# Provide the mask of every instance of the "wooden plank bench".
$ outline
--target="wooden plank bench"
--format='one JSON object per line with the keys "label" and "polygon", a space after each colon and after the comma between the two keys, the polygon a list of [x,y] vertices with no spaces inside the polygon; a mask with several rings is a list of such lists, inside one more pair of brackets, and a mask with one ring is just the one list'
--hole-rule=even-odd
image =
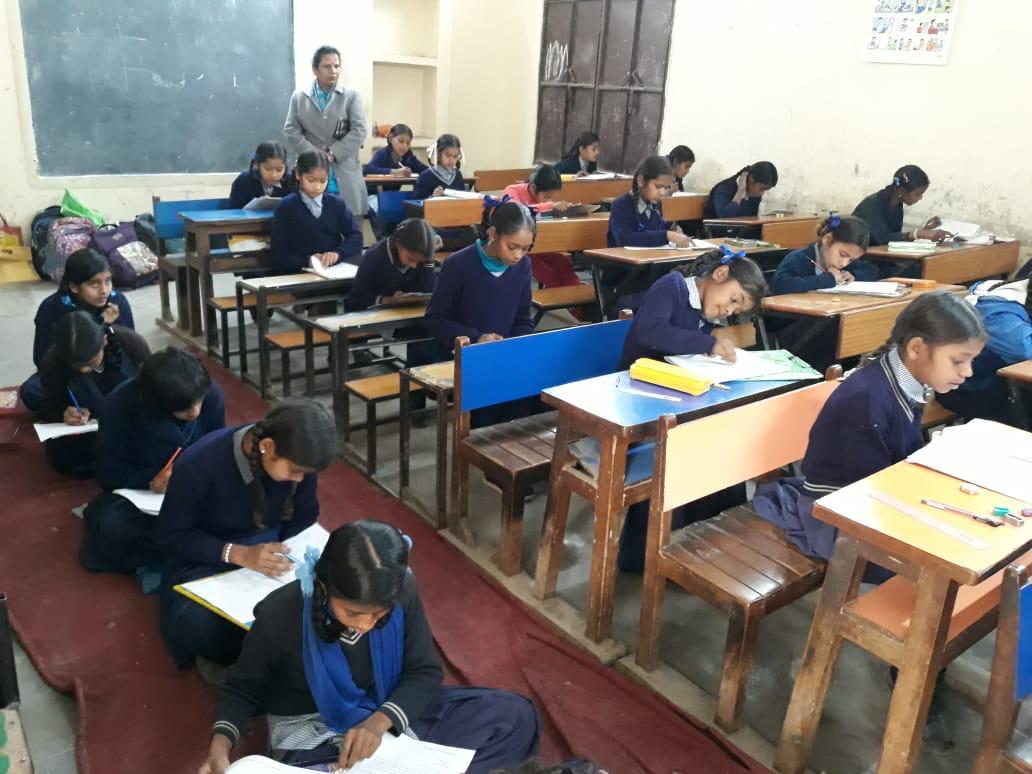
{"label": "wooden plank bench", "polygon": [[[377,421],[376,408],[379,403],[398,398],[400,393],[400,375],[396,372],[349,380],[344,383],[344,391],[365,403],[367,415],[365,426],[367,446],[367,454],[365,462],[367,474],[371,476],[376,473],[377,461],[377,437],[376,428],[383,422],[396,421],[398,417]],[[410,392],[423,390],[419,384],[410,384],[408,388]],[[326,334],[328,344],[330,335]]]}
{"label": "wooden plank bench", "polygon": [[471,411],[534,396],[547,387],[616,371],[630,319],[542,332],[483,344],[472,344],[464,337],[457,338],[455,354],[452,501],[449,513],[449,529],[468,543],[474,542],[467,525],[470,466],[478,467],[502,492],[502,525],[500,545],[495,561],[502,572],[510,576],[520,571],[522,559],[522,522],[524,498],[530,485],[548,478],[554,446],[555,418],[544,415],[471,430]]}
{"label": "wooden plank bench", "polygon": [[573,308],[579,308],[597,303],[593,285],[583,284],[549,288],[541,288],[533,290],[531,306],[535,309],[534,323],[535,327],[547,312]]}
{"label": "wooden plank bench", "polygon": [[[236,352],[230,352],[228,319],[229,314],[237,311],[237,296],[220,296],[209,299],[208,306],[218,314],[219,318],[218,326],[219,330],[220,351],[216,352],[209,337],[208,354],[229,368],[230,359]],[[289,304],[295,300],[294,296],[285,292],[268,294],[269,304]],[[243,309],[254,309],[256,305],[256,297],[252,295],[242,297]]]}
{"label": "wooden plank bench", "polygon": [[[745,508],[737,508],[671,532],[673,509],[802,459],[811,429],[823,405],[838,386],[841,367],[829,368],[826,381],[678,426],[672,414],[660,421],[652,480],[637,663],[649,672],[657,665],[660,618],[668,580],[730,615],[715,720],[716,725],[730,734],[741,726],[743,700],[761,619],[821,585],[826,563],[803,555],[775,528]],[[699,447],[723,449],[721,456],[698,456]],[[681,474],[688,459],[694,469],[691,477]]]}

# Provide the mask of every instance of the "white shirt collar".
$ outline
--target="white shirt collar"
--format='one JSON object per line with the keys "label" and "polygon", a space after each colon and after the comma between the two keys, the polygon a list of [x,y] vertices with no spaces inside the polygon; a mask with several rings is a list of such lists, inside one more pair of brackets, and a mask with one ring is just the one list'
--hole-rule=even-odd
{"label": "white shirt collar", "polygon": [[895,347],[889,351],[886,357],[894,378],[908,400],[916,404],[923,404],[929,401],[929,388],[916,379],[902,361]]}
{"label": "white shirt collar", "polygon": [[701,297],[700,294],[695,277],[685,277],[685,283],[688,290],[689,298],[689,305],[696,310],[701,311],[702,307]]}

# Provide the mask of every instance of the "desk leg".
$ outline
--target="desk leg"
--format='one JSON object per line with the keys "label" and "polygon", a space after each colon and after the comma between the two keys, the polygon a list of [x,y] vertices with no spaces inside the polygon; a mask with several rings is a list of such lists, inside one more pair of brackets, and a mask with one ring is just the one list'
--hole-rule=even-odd
{"label": "desk leg", "polygon": [[1012,404],[1012,409],[1011,413],[1018,427],[1024,430],[1029,430],[1029,421],[1028,412],[1025,405],[1023,388],[1021,383],[1015,380],[1008,380],[1008,388],[1010,397]]}
{"label": "desk leg", "polygon": [[570,490],[564,487],[561,491],[559,484],[567,456],[571,431],[569,420],[560,414],[558,420],[555,442],[551,464],[549,482],[549,488],[538,553],[533,590],[535,597],[542,600],[554,595],[557,583],[571,496]]}
{"label": "desk leg", "polygon": [[214,296],[211,270],[210,235],[203,229],[197,236],[197,248],[198,260],[200,268],[201,316],[205,338],[205,344],[208,349],[214,346],[216,339],[216,315],[215,310],[210,308],[208,303]]}
{"label": "desk leg", "polygon": [[914,771],[923,744],[923,733],[949,627],[957,591],[957,583],[944,575],[925,568],[917,580],[917,596],[910,625],[903,648],[903,659],[890,703],[879,766],[879,774],[894,774]]}
{"label": "desk leg", "polygon": [[188,230],[185,239],[186,267],[187,281],[189,329],[191,337],[199,337],[202,332],[201,279],[199,269],[192,265],[191,256],[197,254],[197,242],[196,235]]}
{"label": "desk leg", "polygon": [[782,774],[798,774],[804,770],[812,750],[826,695],[843,641],[838,626],[840,612],[844,604],[856,597],[866,562],[859,557],[856,541],[843,535],[838,538],[805,646],[801,668],[796,680],[787,712],[773,769]]}
{"label": "desk leg", "polygon": [[595,520],[586,635],[594,642],[600,642],[610,636],[614,602],[616,564],[619,536],[623,520],[622,505],[628,443],[626,439],[611,436],[601,438],[601,450],[597,497],[595,505]]}
{"label": "desk leg", "polygon": [[[314,378],[314,333],[313,328],[309,325],[305,325],[304,330],[305,344],[304,348],[305,364],[305,394],[309,397],[313,396],[315,391]],[[332,374],[333,365],[336,359],[336,355],[332,341],[328,349],[328,366]]]}
{"label": "desk leg", "polygon": [[411,379],[404,369],[399,374],[399,426],[398,430],[399,444],[399,496],[403,499],[410,480],[410,465],[409,461],[410,449],[410,429],[411,413],[409,402]]}
{"label": "desk leg", "polygon": [[[258,342],[260,393],[263,399],[267,399],[271,384],[271,374],[270,351],[266,338],[269,326],[268,313],[268,295],[266,290],[263,288],[258,291],[256,298],[256,318]],[[289,352],[285,352],[285,357],[289,358]]]}
{"label": "desk leg", "polygon": [[593,261],[591,265],[591,270],[592,282],[595,290],[596,302],[599,312],[599,320],[605,321],[605,313],[603,296],[602,292],[601,275],[601,267],[597,261]]}
{"label": "desk leg", "polygon": [[[247,382],[248,363],[247,362],[247,342],[245,324],[245,317],[243,305],[244,295],[240,282],[237,282],[235,292],[238,348],[241,381]],[[228,348],[226,353],[227,367],[230,358]],[[264,393],[261,397],[265,398]]]}
{"label": "desk leg", "polygon": [[337,367],[340,375],[340,382],[337,386],[336,391],[340,396],[342,402],[344,426],[344,438],[347,442],[350,437],[350,395],[343,389],[348,377],[350,354],[350,340],[346,329],[338,332],[338,351],[339,355]]}
{"label": "desk leg", "polygon": [[765,321],[763,315],[758,315],[756,318],[756,323],[762,348],[765,352],[770,350],[770,342],[768,333],[765,325]]}
{"label": "desk leg", "polygon": [[448,460],[448,390],[439,390],[436,397],[436,457],[435,461],[436,529],[441,530],[447,526]]}
{"label": "desk leg", "polygon": [[331,372],[333,409],[337,425],[338,432],[343,434],[346,441],[349,435],[348,427],[350,423],[344,412],[346,411],[343,390],[344,377],[343,373],[342,360],[347,357],[346,347],[341,343],[346,340],[346,333],[338,329],[332,332],[330,346],[332,353]]}

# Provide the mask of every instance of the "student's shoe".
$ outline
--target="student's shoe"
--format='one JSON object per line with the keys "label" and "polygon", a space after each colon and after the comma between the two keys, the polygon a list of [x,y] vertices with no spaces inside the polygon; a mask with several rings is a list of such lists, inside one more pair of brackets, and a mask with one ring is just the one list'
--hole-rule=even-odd
{"label": "student's shoe", "polygon": [[435,418],[433,415],[426,413],[419,413],[412,416],[411,421],[412,426],[416,428],[423,429],[428,427],[432,424],[434,424]]}

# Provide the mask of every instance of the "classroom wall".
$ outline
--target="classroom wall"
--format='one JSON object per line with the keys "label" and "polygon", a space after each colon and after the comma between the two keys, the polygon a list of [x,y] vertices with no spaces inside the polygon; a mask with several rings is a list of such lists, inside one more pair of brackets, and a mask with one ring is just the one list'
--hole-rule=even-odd
{"label": "classroom wall", "polygon": [[1032,242],[1032,166],[1025,148],[1032,105],[1025,95],[1027,37],[1032,25],[1032,4],[1011,2],[1002,4],[961,0],[952,51],[946,67],[862,63],[859,59],[873,2],[821,3],[804,0],[763,3],[752,0],[678,0],[673,31],[661,147],[664,152],[679,142],[692,146],[699,160],[685,185],[700,192],[754,160],[769,159],[778,165],[781,181],[764,208],[851,210],[862,197],[888,184],[895,168],[915,162],[929,174],[932,184],[924,200],[906,213],[907,223],[918,223],[935,214],[974,221],[998,232]]}

